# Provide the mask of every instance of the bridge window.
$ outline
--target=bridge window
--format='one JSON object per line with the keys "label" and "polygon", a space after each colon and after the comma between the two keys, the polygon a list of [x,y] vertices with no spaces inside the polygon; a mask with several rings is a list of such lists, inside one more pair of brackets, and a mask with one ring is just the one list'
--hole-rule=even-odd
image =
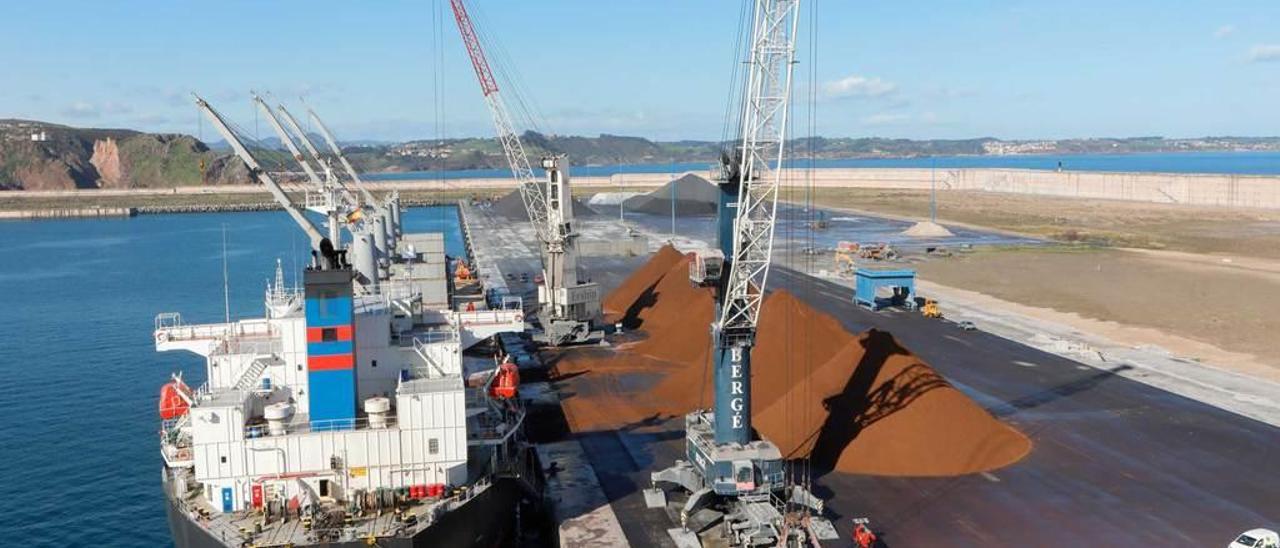
{"label": "bridge window", "polygon": [[430,438],[428,445],[429,454],[435,455],[439,453],[439,440],[435,438]]}

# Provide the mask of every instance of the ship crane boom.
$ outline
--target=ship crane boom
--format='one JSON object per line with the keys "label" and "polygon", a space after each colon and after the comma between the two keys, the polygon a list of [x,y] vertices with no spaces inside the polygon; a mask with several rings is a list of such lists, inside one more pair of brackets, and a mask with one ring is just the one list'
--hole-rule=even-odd
{"label": "ship crane boom", "polygon": [[[312,109],[308,108],[308,114],[311,120],[315,122],[317,128],[328,145],[356,187],[361,193],[367,204],[372,206],[378,203],[368,189],[346,157],[333,134],[319,117]],[[316,154],[314,146],[309,146],[313,154]],[[303,132],[305,142],[310,142]],[[279,107],[284,112],[284,106]]]}
{"label": "ship crane boom", "polygon": [[245,164],[253,177],[265,186],[275,199],[295,221],[308,237],[313,251],[322,249],[321,242],[327,239],[323,234],[292,201],[282,188],[262,167],[255,157],[245,146],[238,136],[218,113],[200,96],[193,94],[196,104]]}

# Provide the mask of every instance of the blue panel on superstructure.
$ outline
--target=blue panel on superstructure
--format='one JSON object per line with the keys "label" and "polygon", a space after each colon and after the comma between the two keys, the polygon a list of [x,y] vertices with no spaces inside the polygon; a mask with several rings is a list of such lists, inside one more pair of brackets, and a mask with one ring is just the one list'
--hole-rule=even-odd
{"label": "blue panel on superstructure", "polygon": [[328,327],[351,324],[353,306],[351,296],[335,296],[324,298],[306,298],[305,306],[306,314],[306,322],[308,327]]}
{"label": "blue panel on superstructure", "polygon": [[[915,305],[915,296],[914,285],[915,271],[911,269],[877,270],[862,269],[857,269],[855,273],[856,280],[855,287],[855,303],[874,309],[878,309],[884,306],[904,305],[909,308]],[[881,288],[891,288],[893,292],[892,296],[886,299],[877,299],[876,291]]]}
{"label": "blue panel on superstructure", "polygon": [[309,413],[310,423],[313,430],[329,430],[350,428],[354,426],[354,411],[356,407],[356,379],[354,370],[325,370],[308,372],[309,397],[310,407]]}
{"label": "blue panel on superstructure", "polygon": [[332,341],[328,342],[311,342],[307,344],[307,354],[310,356],[317,356],[343,354],[349,354],[353,353],[353,341]]}
{"label": "blue panel on superstructure", "polygon": [[233,489],[229,487],[222,488],[221,499],[223,512],[229,513],[233,511]]}

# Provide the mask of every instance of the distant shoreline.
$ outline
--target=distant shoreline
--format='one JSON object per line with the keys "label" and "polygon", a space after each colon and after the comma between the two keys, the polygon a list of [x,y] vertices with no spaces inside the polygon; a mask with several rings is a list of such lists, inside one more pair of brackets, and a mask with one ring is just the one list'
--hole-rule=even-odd
{"label": "distant shoreline", "polygon": [[[796,168],[783,170],[782,179],[785,188],[836,188],[936,190],[943,192],[958,190],[1236,208],[1280,209],[1280,175],[1265,175],[1097,172],[977,168],[949,169],[907,168],[823,168],[811,170]],[[159,189],[101,189],[50,191],[0,191],[0,219],[7,212],[117,208],[134,208],[140,212],[237,211],[276,208],[269,194],[260,186],[220,186]],[[516,184],[510,177],[462,179],[420,179],[370,182],[367,187],[374,193],[398,191],[406,203],[423,204],[446,203],[473,196],[495,196],[515,190]],[[673,178],[690,173],[707,178],[707,171],[687,172],[629,173],[606,176],[574,176],[574,188],[583,193],[652,189],[666,184]],[[21,219],[33,215],[8,213]]]}

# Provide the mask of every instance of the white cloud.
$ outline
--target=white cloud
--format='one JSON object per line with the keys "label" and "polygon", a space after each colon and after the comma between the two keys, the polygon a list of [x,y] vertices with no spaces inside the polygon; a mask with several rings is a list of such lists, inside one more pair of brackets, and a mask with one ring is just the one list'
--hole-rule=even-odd
{"label": "white cloud", "polygon": [[1213,33],[1213,37],[1219,39],[1225,38],[1235,33],[1237,27],[1227,24],[1229,25],[1223,25],[1217,28]]}
{"label": "white cloud", "polygon": [[1253,62],[1275,62],[1280,61],[1280,45],[1270,44],[1260,44],[1254,46],[1249,53],[1249,60]]}
{"label": "white cloud", "polygon": [[822,86],[822,93],[829,98],[839,98],[858,97],[871,98],[882,97],[892,94],[897,91],[897,85],[877,77],[869,77],[857,75],[850,75],[838,80],[826,82]]}

